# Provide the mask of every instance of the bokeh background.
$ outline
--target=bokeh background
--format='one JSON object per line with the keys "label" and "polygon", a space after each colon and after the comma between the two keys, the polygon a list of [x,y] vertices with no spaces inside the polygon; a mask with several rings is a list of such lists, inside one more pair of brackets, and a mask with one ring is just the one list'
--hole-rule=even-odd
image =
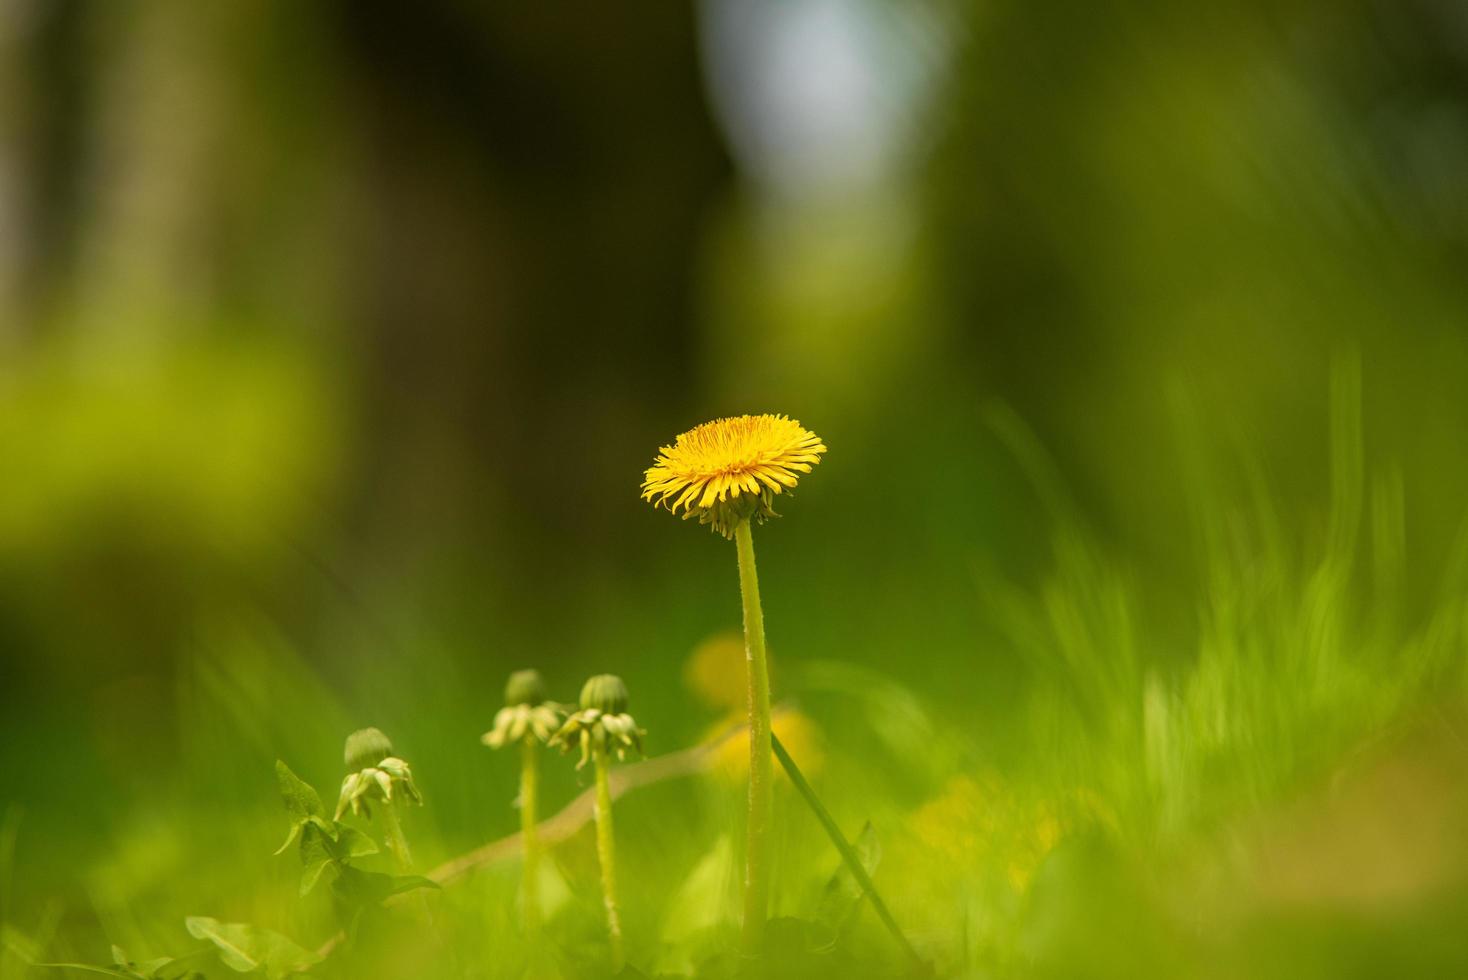
{"label": "bokeh background", "polygon": [[[142,909],[184,894],[204,914],[237,913],[237,879],[276,874],[272,768],[278,756],[330,790],[351,728],[376,724],[409,754],[432,801],[430,854],[461,850],[513,827],[511,767],[474,743],[497,707],[506,671],[537,664],[569,700],[584,675],[610,669],[626,676],[654,753],[692,743],[723,709],[687,681],[690,654],[710,637],[739,626],[733,548],[637,499],[641,471],[674,435],[728,413],[783,412],[800,419],[831,447],[758,542],[778,693],[801,700],[833,762],[885,772],[881,807],[910,815],[958,773],[1021,782],[1048,748],[1022,719],[1066,675],[1026,657],[1006,609],[1027,601],[1055,617],[1058,528],[1135,595],[1137,676],[1187,674],[1215,590],[1208,546],[1235,541],[1234,490],[1298,570],[1345,535],[1366,554],[1368,585],[1341,606],[1387,604],[1382,658],[1453,598],[1455,546],[1468,501],[1468,8],[1456,0],[1024,1],[704,0],[690,5],[0,0],[0,921],[85,956],[107,935],[157,938]],[[1464,908],[1461,679],[1412,691],[1344,732],[1318,759],[1295,744],[1254,744],[1285,765],[1269,791],[1223,799],[1223,821],[1277,811],[1302,839],[1338,845],[1294,864],[1337,866],[1373,853],[1391,887],[1316,880],[1288,860],[1264,935],[1231,931],[1216,944],[1286,963],[1302,946],[1321,970],[1391,971],[1407,953],[1457,964],[1445,923]],[[1317,790],[1359,741],[1435,718],[1393,802],[1341,827],[1294,800]],[[889,682],[909,694],[949,745],[942,773],[871,744],[869,716],[849,706]],[[1425,885],[1382,840],[1425,806],[1453,851]],[[1012,943],[1013,965],[1089,940],[1059,912]],[[1446,664],[1462,660],[1458,619],[1436,640]],[[232,875],[201,853],[253,855]]]}

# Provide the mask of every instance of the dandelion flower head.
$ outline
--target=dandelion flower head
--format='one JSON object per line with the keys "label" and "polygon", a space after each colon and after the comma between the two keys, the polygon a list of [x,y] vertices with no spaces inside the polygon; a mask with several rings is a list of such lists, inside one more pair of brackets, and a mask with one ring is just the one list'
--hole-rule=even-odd
{"label": "dandelion flower head", "polygon": [[678,436],[673,445],[663,447],[653,465],[646,471],[642,489],[643,499],[682,515],[683,519],[694,518],[730,538],[737,526],[747,520],[762,522],[775,515],[773,497],[797,485],[801,474],[808,473],[828,449],[820,438],[785,415],[746,415],[710,421]]}

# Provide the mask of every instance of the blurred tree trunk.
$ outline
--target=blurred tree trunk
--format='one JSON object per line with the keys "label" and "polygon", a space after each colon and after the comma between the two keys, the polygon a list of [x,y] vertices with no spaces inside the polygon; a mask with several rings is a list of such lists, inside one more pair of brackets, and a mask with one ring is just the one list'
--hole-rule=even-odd
{"label": "blurred tree trunk", "polygon": [[488,521],[486,544],[539,564],[612,559],[609,541],[636,500],[640,469],[692,387],[694,262],[705,203],[727,176],[728,165],[707,116],[696,65],[693,13],[689,5],[626,8],[342,2],[335,25],[349,57],[352,105],[361,112],[364,172],[355,213],[364,224],[354,251],[353,317],[369,330],[364,369],[373,394],[366,428],[382,434],[371,460],[375,490],[368,511],[395,514],[394,533],[425,548]]}
{"label": "blurred tree trunk", "polygon": [[347,444],[322,450],[347,460],[334,495],[315,502],[318,513],[356,516],[323,524],[326,540],[345,532],[355,557],[411,568],[444,550],[544,567],[560,541],[605,540],[635,501],[639,471],[690,386],[692,280],[704,200],[727,178],[728,164],[705,111],[697,72],[691,7],[515,9],[456,2],[218,3],[0,0],[0,344],[17,350],[45,335],[95,351],[157,357],[201,343],[259,343],[297,358],[347,423]]}

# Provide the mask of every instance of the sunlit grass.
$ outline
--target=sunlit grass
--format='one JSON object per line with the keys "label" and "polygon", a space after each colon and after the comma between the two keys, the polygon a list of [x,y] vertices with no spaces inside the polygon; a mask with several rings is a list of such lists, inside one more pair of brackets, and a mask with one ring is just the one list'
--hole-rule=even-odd
{"label": "sunlit grass", "polygon": [[[1178,406],[1201,590],[1180,609],[1176,590],[1134,568],[1086,528],[1038,444],[1012,416],[996,410],[989,421],[1032,478],[1053,519],[1052,549],[1039,582],[1022,585],[990,572],[977,576],[972,600],[983,628],[973,639],[975,672],[1001,658],[1023,665],[1024,695],[999,724],[931,702],[897,650],[880,671],[835,658],[781,650],[774,729],[808,758],[815,785],[922,958],[941,976],[1368,976],[1408,948],[1425,975],[1449,975],[1464,964],[1444,925],[1468,908],[1468,855],[1454,831],[1468,816],[1462,784],[1465,593],[1462,571],[1449,568],[1430,602],[1410,594],[1404,493],[1399,475],[1369,467],[1362,440],[1359,366],[1346,358],[1332,376],[1330,498],[1319,519],[1287,519],[1248,455],[1220,456],[1207,426]],[[216,929],[194,916],[264,928],[328,956],[311,975],[406,977],[598,976],[605,959],[606,931],[593,820],[571,817],[587,784],[547,779],[541,807],[565,831],[547,836],[537,888],[544,918],[538,946],[523,925],[519,856],[513,841],[427,896],[432,929],[411,903],[387,902],[338,940],[341,919],[321,892],[301,897],[291,857],[269,858],[287,822],[260,761],[273,751],[328,787],[345,713],[338,699],[259,623],[219,617],[186,672],[200,747],[217,771],[162,790],[156,806],[115,816],[106,846],[78,851],[71,901],[4,902],[0,978],[28,976],[26,961],[108,963],[111,943],[136,960],[193,953]],[[617,799],[616,852],[626,958],[635,971],[722,976],[737,973],[746,738],[735,728],[740,698],[721,697],[742,671],[739,643],[716,636],[691,654],[682,699],[730,716],[708,730],[711,747]],[[911,969],[787,781],[775,780],[769,955],[755,975],[891,977]],[[417,870],[431,872],[478,843],[434,814],[436,774],[421,761],[474,756],[475,740],[424,747],[395,723],[394,738],[410,748],[427,807],[403,813]],[[25,842],[25,815],[11,809],[0,823],[0,896],[35,893],[12,880],[12,853]],[[516,791],[510,771],[476,801],[507,809]],[[234,975],[211,951],[187,962],[212,977]],[[386,854],[361,856],[362,867],[387,872]]]}

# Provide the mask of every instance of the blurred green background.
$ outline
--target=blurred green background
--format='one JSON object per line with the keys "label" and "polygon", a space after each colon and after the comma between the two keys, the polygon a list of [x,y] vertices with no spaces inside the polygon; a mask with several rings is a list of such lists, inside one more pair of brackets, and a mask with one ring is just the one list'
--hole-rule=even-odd
{"label": "blurred green background", "polygon": [[[732,704],[689,690],[684,666],[698,644],[740,623],[732,547],[639,501],[640,473],[678,432],[721,414],[787,412],[821,435],[831,452],[757,540],[779,697],[797,699],[828,759],[821,778],[841,818],[933,846],[935,821],[954,836],[943,882],[884,864],[895,908],[946,972],[988,975],[1447,975],[1468,969],[1455,927],[1468,907],[1462,524],[1468,477],[1468,8],[1456,0],[1271,0],[1093,3],[706,0],[690,5],[0,0],[0,924],[14,932],[0,969],[19,975],[20,936],[52,958],[104,958],[109,939],[170,950],[184,912],[258,920],[317,941],[321,923],[293,911],[271,764],[282,757],[329,796],[345,732],[372,723],[391,733],[428,794],[420,850],[435,860],[515,829],[511,763],[479,748],[509,669],[538,664],[564,700],[590,672],[621,672],[655,754],[691,744]],[[679,845],[644,844],[647,917],[739,807],[673,789],[653,807]],[[557,766],[552,803],[579,784]]]}

